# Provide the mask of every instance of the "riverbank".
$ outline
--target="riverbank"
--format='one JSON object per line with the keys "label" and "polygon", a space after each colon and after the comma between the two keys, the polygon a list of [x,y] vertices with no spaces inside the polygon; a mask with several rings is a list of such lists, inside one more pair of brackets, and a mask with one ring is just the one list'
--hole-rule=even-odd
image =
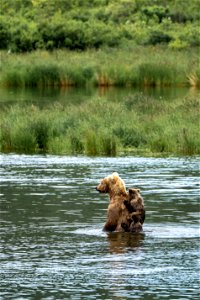
{"label": "riverbank", "polygon": [[129,47],[117,49],[107,48],[99,50],[89,50],[82,52],[59,50],[51,52],[43,51],[38,51],[20,54],[1,52],[1,61],[0,86],[29,87],[44,87],[55,86],[60,87],[75,86],[79,87],[94,86],[107,86],[125,87],[129,86],[138,87],[155,86],[153,87],[174,86],[187,86],[200,87],[199,49],[195,48],[179,51],[168,49],[160,46],[154,47],[149,46],[145,47],[129,45]]}
{"label": "riverbank", "polygon": [[0,146],[2,152],[33,153],[70,154],[98,155],[115,156],[132,151],[132,152],[161,153],[188,155],[200,154],[199,133],[199,101],[197,97],[188,96],[184,98],[178,98],[172,101],[149,97],[139,92],[134,95],[130,95],[126,97],[119,102],[113,102],[109,101],[104,97],[99,98],[97,97],[87,100],[80,104],[70,104],[64,105],[60,103],[50,104],[44,108],[31,104],[21,104],[13,105],[4,109],[1,116]]}

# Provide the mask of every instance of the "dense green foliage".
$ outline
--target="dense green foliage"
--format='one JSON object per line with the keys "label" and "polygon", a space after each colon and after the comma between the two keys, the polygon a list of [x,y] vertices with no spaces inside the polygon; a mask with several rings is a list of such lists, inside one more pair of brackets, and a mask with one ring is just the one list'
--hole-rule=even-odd
{"label": "dense green foliage", "polygon": [[14,52],[17,51],[29,51],[37,49],[51,49],[65,48],[73,50],[77,49],[84,50],[87,48],[98,48],[104,46],[114,47],[126,44],[130,41],[136,44],[145,45],[154,45],[162,43],[166,44],[171,48],[180,49],[200,45],[199,23],[200,19],[200,1],[198,0],[133,0],[8,0],[1,0],[0,33],[0,45],[1,49],[9,49]]}
{"label": "dense green foliage", "polygon": [[34,153],[43,152],[59,154],[109,155],[114,156],[127,151],[143,151],[149,153],[169,153],[191,155],[200,153],[199,126],[199,101],[195,98],[191,96],[170,101],[148,97],[141,93],[126,97],[122,102],[112,102],[105,98],[101,98],[95,97],[78,105],[69,104],[64,106],[60,103],[52,104],[47,107],[43,108],[30,104],[7,107],[2,113],[0,124],[1,128],[0,135],[0,141],[1,151],[7,152]]}
{"label": "dense green foliage", "polygon": [[168,48],[155,46],[134,46],[127,49],[111,49],[108,51],[102,49],[97,51],[95,50],[88,50],[83,52],[60,50],[50,52],[38,50],[30,53],[16,54],[9,54],[4,51],[1,55],[2,60],[0,76],[0,85],[22,87],[38,87],[57,86],[61,87],[68,86],[118,86],[122,87],[133,86],[177,86],[184,85],[200,87],[200,74],[198,49],[196,48],[179,51],[172,51]]}
{"label": "dense green foliage", "polygon": [[[1,62],[0,69],[0,85],[24,88],[29,87],[46,88],[44,87],[93,86],[147,87],[179,86],[186,85],[194,87],[200,87],[199,49],[200,43],[199,25],[200,19],[200,0],[192,0],[55,0],[1,0],[0,33]],[[23,107],[19,105],[9,107],[3,111],[0,122],[0,143],[1,151],[9,152],[36,153],[40,152],[97,155],[116,155],[124,151],[164,152],[186,154],[199,154],[199,101],[193,98],[178,99],[172,103],[137,94],[124,99],[120,103],[94,98],[80,105],[71,104],[67,107],[57,104],[43,109],[29,105]]]}

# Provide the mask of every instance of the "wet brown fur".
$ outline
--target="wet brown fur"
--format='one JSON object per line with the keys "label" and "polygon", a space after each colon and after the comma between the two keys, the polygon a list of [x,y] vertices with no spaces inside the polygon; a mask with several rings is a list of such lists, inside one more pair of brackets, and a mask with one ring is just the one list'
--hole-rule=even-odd
{"label": "wet brown fur", "polygon": [[126,224],[128,227],[128,221],[130,217],[130,214],[124,203],[124,200],[128,200],[128,193],[127,193],[124,181],[119,177],[118,173],[114,172],[113,174],[108,176],[101,180],[100,184],[96,187],[97,191],[101,192],[102,193],[108,193],[109,195],[110,200],[109,205],[107,211],[107,220],[105,224],[103,229],[106,231],[126,231],[122,226],[122,224]]}

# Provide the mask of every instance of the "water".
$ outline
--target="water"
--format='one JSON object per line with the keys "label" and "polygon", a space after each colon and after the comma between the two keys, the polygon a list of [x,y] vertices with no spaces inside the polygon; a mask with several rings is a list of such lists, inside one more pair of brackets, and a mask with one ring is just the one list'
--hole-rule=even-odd
{"label": "water", "polygon": [[162,100],[174,101],[178,98],[182,99],[188,96],[191,97],[199,97],[200,93],[198,89],[184,87],[180,88],[164,87],[166,88],[148,88],[144,89],[132,88],[116,88],[112,87],[108,88],[68,88],[47,88],[43,89],[31,88],[28,89],[12,88],[7,89],[7,88],[0,87],[0,109],[16,103],[20,105],[28,104],[32,104],[40,106],[41,108],[53,103],[58,102],[63,105],[67,105],[71,103],[78,105],[92,98],[103,97],[110,101],[122,101],[131,95],[137,93],[141,93],[148,96]]}
{"label": "water", "polygon": [[[199,281],[200,271],[198,263],[199,255],[199,192],[198,188],[199,162],[197,157],[187,158],[151,158],[135,157],[101,158],[54,156],[11,155],[1,155],[1,198],[0,206],[1,216],[0,239],[0,299],[99,299],[115,300],[134,299],[199,299]],[[106,209],[108,205],[108,196],[96,192],[95,187],[103,177],[112,173],[117,170],[121,177],[125,180],[127,187],[137,187],[141,189],[146,209],[146,219],[144,225],[144,234],[118,233],[103,233],[102,228],[106,218]]]}

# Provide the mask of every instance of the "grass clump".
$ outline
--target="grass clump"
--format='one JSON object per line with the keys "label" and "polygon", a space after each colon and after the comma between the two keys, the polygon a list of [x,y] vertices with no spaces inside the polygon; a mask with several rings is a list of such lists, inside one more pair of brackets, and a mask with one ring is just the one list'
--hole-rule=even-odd
{"label": "grass clump", "polygon": [[85,146],[86,154],[90,156],[94,156],[99,154],[99,140],[94,131],[90,130],[90,131],[86,133],[85,140]]}
{"label": "grass clump", "polygon": [[61,82],[59,67],[55,64],[47,64],[47,65],[43,63],[43,64],[34,65],[27,69],[26,76],[24,81],[24,85],[27,86],[37,86],[41,87],[56,86],[60,86],[60,82]]}
{"label": "grass clump", "polygon": [[192,87],[199,88],[200,88],[200,68],[196,70],[195,70],[191,73],[188,75],[188,79],[189,83]]}
{"label": "grass clump", "polygon": [[101,142],[101,150],[100,152],[107,156],[116,156],[117,154],[117,140],[115,136],[112,136],[108,134],[107,136],[102,135],[100,142]]}
{"label": "grass clump", "polygon": [[161,86],[168,86],[176,84],[176,75],[177,71],[175,66],[168,65],[164,64],[145,62],[147,63],[143,63],[138,66],[138,70],[135,71],[137,75],[134,79],[132,83],[133,85],[148,86],[154,86],[152,87]]}

